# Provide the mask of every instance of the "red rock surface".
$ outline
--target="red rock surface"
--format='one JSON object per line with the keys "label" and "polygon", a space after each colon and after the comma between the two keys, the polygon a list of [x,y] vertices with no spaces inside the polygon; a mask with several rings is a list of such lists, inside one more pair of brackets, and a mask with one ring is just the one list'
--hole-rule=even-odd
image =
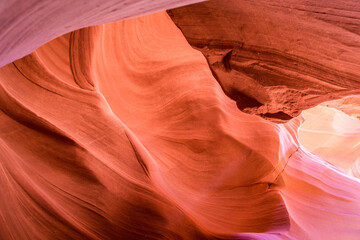
{"label": "red rock surface", "polygon": [[[324,155],[317,156],[304,146],[309,140],[299,142],[298,129],[304,121],[303,115],[296,117],[283,124],[277,124],[260,117],[242,112],[238,109],[240,104],[249,102],[229,98],[214,76],[203,53],[193,48],[165,11],[151,15],[80,29],[52,40],[29,55],[0,68],[0,239],[331,239],[357,239],[360,231],[360,182],[356,175],[339,169],[341,161],[341,151],[332,152],[340,157],[334,163]],[[357,92],[355,80],[346,78],[342,83],[350,86],[340,93]],[[45,40],[39,35],[40,42],[24,41],[26,48],[20,48],[22,55]],[[346,140],[342,145],[329,147],[327,151],[350,148]],[[352,146],[357,146],[351,156],[355,159],[360,153],[356,139]],[[338,90],[338,84],[319,81],[319,83]],[[329,100],[334,97],[332,93],[316,98]],[[345,117],[337,126],[350,126]],[[323,126],[333,124],[332,119],[325,118]],[[357,132],[350,131],[347,136],[358,138]],[[314,132],[319,125],[310,124],[309,129]],[[308,117],[312,112],[304,112],[305,125]],[[14,57],[12,50],[3,54]],[[308,70],[324,71],[313,66]],[[140,14],[148,10],[135,8]],[[337,127],[331,134],[336,138]],[[98,11],[100,21],[104,13]],[[309,89],[315,88],[310,80]],[[333,71],[340,71],[337,64]]]}
{"label": "red rock surface", "polygon": [[356,0],[340,1],[333,0],[319,1],[293,1],[287,0],[279,2],[270,1],[216,0],[209,1],[168,11],[174,21],[192,46],[204,54],[214,75],[218,80],[226,94],[239,103],[238,107],[245,112],[258,115],[276,122],[284,122],[300,114],[301,110],[313,107],[320,103],[328,100],[337,99],[347,95],[360,94],[360,68],[358,59],[360,55],[360,2]]}

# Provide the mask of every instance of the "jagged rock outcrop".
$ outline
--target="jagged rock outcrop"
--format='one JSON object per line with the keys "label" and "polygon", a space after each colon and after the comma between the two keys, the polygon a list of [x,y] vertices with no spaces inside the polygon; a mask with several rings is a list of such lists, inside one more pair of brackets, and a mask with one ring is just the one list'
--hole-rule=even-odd
{"label": "jagged rock outcrop", "polygon": [[360,54],[360,3],[354,0],[343,2],[333,0],[323,1],[283,1],[274,3],[274,1],[212,0],[167,11],[191,45],[202,52],[206,58],[213,73],[228,96],[237,101],[239,109],[245,112],[258,115],[276,122],[284,122],[300,114],[301,110],[313,107],[322,102],[340,98],[347,95],[360,94],[360,67],[358,61]]}

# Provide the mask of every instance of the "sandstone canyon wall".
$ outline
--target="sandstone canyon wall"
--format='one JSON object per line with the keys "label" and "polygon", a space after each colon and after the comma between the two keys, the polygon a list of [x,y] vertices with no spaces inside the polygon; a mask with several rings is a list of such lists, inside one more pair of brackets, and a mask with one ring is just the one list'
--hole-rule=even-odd
{"label": "sandstone canyon wall", "polygon": [[277,2],[264,0],[264,1],[213,0],[167,11],[192,46],[201,51],[206,57],[210,67],[226,94],[237,102],[239,109],[251,114],[256,114],[276,122],[284,122],[300,114],[301,110],[313,107],[320,103],[328,100],[340,98],[347,95],[360,94],[359,88],[360,24],[360,2],[353,0],[343,2],[334,0],[320,1],[294,1],[288,0]]}
{"label": "sandstone canyon wall", "polygon": [[[238,1],[208,2],[171,10],[170,15],[164,11],[120,21],[114,21],[196,1],[147,1],[118,1],[120,7],[112,14],[107,6],[116,6],[115,2],[103,4],[93,1],[85,8],[63,5],[64,10],[51,7],[54,2],[43,7],[37,5],[24,7],[27,14],[46,19],[48,10],[53,9],[52,17],[58,16],[60,20],[32,22],[39,29],[22,37],[17,34],[29,26],[18,19],[16,25],[11,21],[29,1],[4,2],[0,7],[9,22],[3,23],[10,34],[0,40],[1,47],[0,95],[0,239],[335,239],[358,239],[360,235],[359,120],[345,114],[354,115],[358,106],[356,95],[347,100],[347,112],[342,109],[342,100],[331,104],[345,113],[321,105],[300,115],[300,111],[318,103],[359,92],[357,35],[348,29],[346,34],[329,23],[309,22],[304,18],[294,23],[307,41],[319,41],[311,48],[294,44],[288,39],[286,17],[299,18],[293,14],[274,11],[280,7],[267,7],[269,2]],[[252,18],[253,24],[236,33],[228,27]],[[243,38],[253,39],[253,46],[248,50],[248,40],[240,47],[231,45],[240,33]],[[324,33],[334,31],[342,41],[354,41],[351,47],[340,41],[325,39]],[[200,34],[207,45],[198,46],[190,36],[195,33]],[[330,134],[333,145],[322,142],[324,137],[315,134],[322,131]],[[344,50],[344,56],[333,55],[333,47]],[[273,32],[268,30],[277,20],[283,23]],[[264,38],[271,38],[272,49],[264,47]],[[229,24],[216,25],[215,18],[225,19]],[[253,52],[253,48],[269,50],[265,52]],[[219,41],[216,36],[220,32],[224,38]],[[314,53],[329,55],[324,59]],[[284,38],[275,38],[282,33]],[[178,21],[185,21],[185,27]],[[316,137],[321,140],[311,142]]]}

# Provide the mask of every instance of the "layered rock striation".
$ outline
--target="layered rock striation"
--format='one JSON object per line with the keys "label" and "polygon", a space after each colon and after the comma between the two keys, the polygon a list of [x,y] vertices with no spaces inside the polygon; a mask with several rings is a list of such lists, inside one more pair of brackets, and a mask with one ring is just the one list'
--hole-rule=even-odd
{"label": "layered rock striation", "polygon": [[300,114],[302,110],[315,106],[322,102],[360,93],[360,88],[358,59],[360,55],[360,21],[359,17],[360,5],[358,1],[350,1],[342,2],[330,0],[326,1],[283,1],[274,3],[273,1],[212,0],[205,2],[170,10],[169,14],[192,46],[202,52],[206,58],[215,78],[219,81],[225,93],[237,102],[238,108],[245,112],[258,115],[275,122],[284,122]]}

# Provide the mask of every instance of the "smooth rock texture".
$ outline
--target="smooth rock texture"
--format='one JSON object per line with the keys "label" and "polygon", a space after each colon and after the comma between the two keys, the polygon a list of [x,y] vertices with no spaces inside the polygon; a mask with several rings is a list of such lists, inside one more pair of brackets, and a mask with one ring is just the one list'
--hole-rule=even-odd
{"label": "smooth rock texture", "polygon": [[[344,113],[333,108],[329,108],[324,106],[317,106],[317,107],[304,111],[303,114],[306,120],[304,124],[299,128],[299,139],[303,146],[312,152],[321,157],[345,172],[356,177],[360,177],[359,171],[360,161],[360,119],[348,116]],[[331,102],[329,103],[324,103],[324,105],[332,105],[336,103]]]}
{"label": "smooth rock texture", "polygon": [[[322,106],[314,112],[308,111],[292,119],[303,108],[284,104],[295,113],[282,125],[263,119],[268,117],[249,110],[258,108],[247,97],[228,98],[229,92],[214,78],[214,70],[207,55],[193,48],[188,37],[181,32],[166,11],[152,14],[116,22],[83,28],[63,35],[43,45],[32,53],[0,68],[0,193],[0,239],[200,239],[358,239],[360,232],[360,182],[356,162],[360,154],[357,128],[358,120],[333,109]],[[306,104],[325,101],[358,91],[356,56],[344,60],[345,71],[335,62],[325,70],[320,66],[302,64],[300,71],[323,75],[325,80],[299,82],[312,91],[320,85],[315,100],[310,101],[309,95],[302,95]],[[38,32],[23,41],[15,52],[9,50],[3,53],[16,58],[47,41],[49,35]],[[314,146],[312,139],[317,129],[324,127],[328,130],[335,144],[326,147],[329,155],[317,151],[322,145]],[[255,93],[268,93],[263,89],[284,89],[287,93],[293,84],[274,83],[268,88],[250,79],[244,86]],[[259,11],[253,3],[241,1],[224,1],[224,8],[232,7],[234,11],[244,4],[249,14]],[[153,10],[142,1],[132,1],[135,15]],[[90,5],[93,19],[102,23],[109,15]],[[151,4],[164,8],[176,2],[152,1]],[[231,55],[227,55],[224,61],[234,75]],[[268,98],[274,104],[281,95],[274,93]],[[342,162],[342,149],[347,151],[349,161]],[[287,94],[286,98],[298,101],[297,95]],[[355,100],[349,100],[348,106],[358,106]],[[65,33],[55,28],[54,37]],[[351,77],[345,78],[350,70],[350,65],[354,67]],[[276,116],[270,115],[273,121],[285,120]],[[285,59],[283,64],[278,64],[279,69],[289,63]],[[341,87],[335,72],[343,79]],[[338,102],[334,105],[338,109],[344,105]],[[264,79],[275,80],[264,73]],[[69,29],[80,27],[74,23]],[[308,35],[316,40],[319,35]],[[349,116],[357,111],[349,110]],[[123,10],[124,15],[132,12]],[[316,123],[319,118],[324,124]],[[12,26],[12,31],[20,30]]]}
{"label": "smooth rock texture", "polygon": [[94,25],[112,22],[155,12],[201,1],[202,0],[158,0],[154,1],[144,0],[110,0],[106,1],[100,0],[80,0],[74,1],[70,0],[52,1],[24,0],[5,0],[0,2],[0,67],[31,53],[37,48],[49,41],[66,33],[82,28]]}
{"label": "smooth rock texture", "polygon": [[1,162],[4,173],[1,188],[11,196],[11,201],[2,201],[3,227],[2,234],[6,239],[14,235],[16,239],[51,238],[76,238],[82,237],[105,239],[121,238],[136,239],[195,239],[208,235],[227,236],[237,232],[287,231],[289,224],[287,210],[276,186],[282,184],[281,172],[287,157],[297,148],[289,144],[285,146],[280,144],[280,132],[286,132],[287,126],[277,126],[256,116],[249,116],[237,110],[235,102],[226,97],[212,75],[202,54],[192,49],[165,12],[154,15],[80,30],[57,39],[42,47],[29,56],[3,67],[0,72],[1,89],[2,153],[6,158]]}
{"label": "smooth rock texture", "polygon": [[337,109],[345,113],[350,116],[360,119],[360,97],[359,95],[357,96],[352,96],[344,98],[337,100],[327,102],[320,104],[322,105],[333,108]]}
{"label": "smooth rock texture", "polygon": [[318,1],[287,0],[278,2],[268,0],[258,1],[232,0],[212,0],[205,2],[170,10],[169,14],[192,46],[202,52],[206,58],[213,73],[221,85],[226,94],[238,103],[238,108],[245,112],[258,115],[276,122],[284,122],[300,114],[301,110],[316,106],[322,102],[360,93],[360,67],[359,63],[360,49],[360,2],[356,0],[338,1],[334,0]]}

